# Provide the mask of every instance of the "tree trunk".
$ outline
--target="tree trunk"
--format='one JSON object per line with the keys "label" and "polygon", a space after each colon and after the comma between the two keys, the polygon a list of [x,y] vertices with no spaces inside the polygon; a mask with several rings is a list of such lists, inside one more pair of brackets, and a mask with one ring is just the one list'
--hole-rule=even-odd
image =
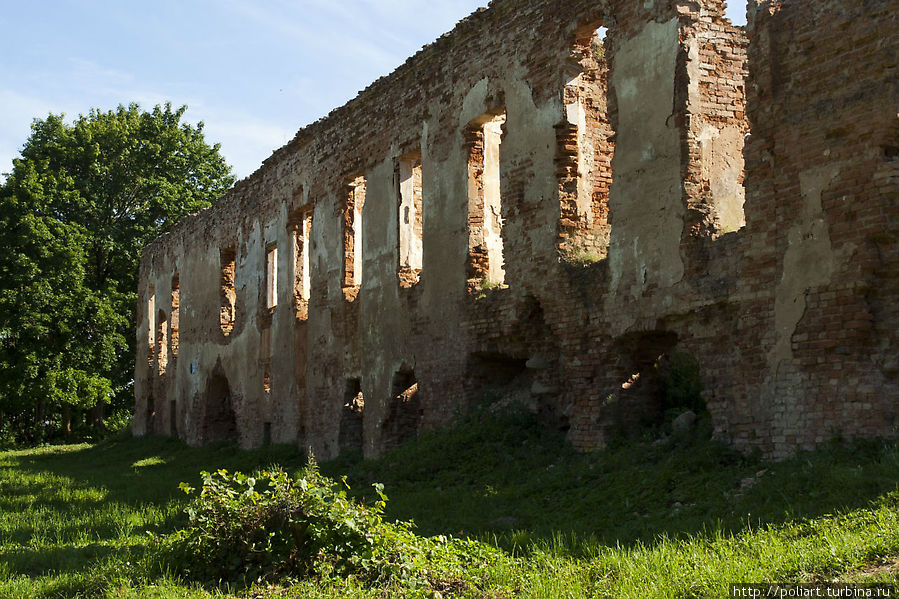
{"label": "tree trunk", "polygon": [[105,417],[105,404],[101,402],[92,407],[90,411],[89,418],[94,429],[98,431],[105,430],[104,415]]}
{"label": "tree trunk", "polygon": [[61,411],[62,411],[62,428],[64,436],[68,439],[70,437],[72,430],[72,406],[67,403],[63,403]]}
{"label": "tree trunk", "polygon": [[35,412],[35,425],[39,428],[43,428],[44,424],[46,407],[46,403],[43,401],[38,401]]}
{"label": "tree trunk", "polygon": [[32,441],[35,442],[43,441],[45,437],[44,424],[46,403],[41,400],[35,405],[34,420],[34,428]]}

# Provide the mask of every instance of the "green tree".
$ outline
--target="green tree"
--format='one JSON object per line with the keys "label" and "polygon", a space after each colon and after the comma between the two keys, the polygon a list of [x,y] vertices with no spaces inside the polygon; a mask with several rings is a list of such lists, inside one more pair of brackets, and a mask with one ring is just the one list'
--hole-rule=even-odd
{"label": "green tree", "polygon": [[135,313],[138,260],[141,248],[185,215],[206,208],[233,185],[233,177],[217,146],[205,143],[202,123],[196,126],[180,122],[187,107],[157,106],[149,113],[134,104],[107,112],[93,110],[68,125],[61,114],[33,121],[31,134],[0,191],[0,426],[15,432],[19,441],[34,441],[69,427],[69,416],[90,409],[96,422],[108,402],[124,410],[131,405],[135,339]]}

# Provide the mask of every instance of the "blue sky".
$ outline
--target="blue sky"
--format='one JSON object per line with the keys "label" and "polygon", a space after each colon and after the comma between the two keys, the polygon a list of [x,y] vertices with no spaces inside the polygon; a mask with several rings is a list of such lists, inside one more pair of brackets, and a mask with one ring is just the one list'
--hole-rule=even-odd
{"label": "blue sky", "polygon": [[[7,173],[29,134],[32,119],[65,112],[69,120],[95,107],[105,110],[136,101],[146,108],[165,101],[188,106],[187,121],[205,121],[207,141],[221,143],[224,156],[239,177],[249,176],[271,152],[291,139],[298,129],[345,103],[378,77],[388,74],[423,46],[451,29],[456,23],[488,0],[156,0],[149,3],[114,0],[42,0],[31,2],[5,2],[0,20],[0,173]],[[745,22],[745,2],[732,0],[729,15],[739,24]]]}

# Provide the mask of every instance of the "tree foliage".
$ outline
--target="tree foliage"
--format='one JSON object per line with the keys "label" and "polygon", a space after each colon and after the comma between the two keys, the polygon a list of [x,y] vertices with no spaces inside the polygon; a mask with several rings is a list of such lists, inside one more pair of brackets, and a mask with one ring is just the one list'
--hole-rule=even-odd
{"label": "tree foliage", "polygon": [[205,143],[202,123],[196,126],[180,122],[187,107],[157,106],[149,113],[134,104],[104,113],[95,109],[68,125],[61,114],[33,121],[31,135],[0,190],[0,426],[15,431],[20,441],[33,441],[62,424],[62,413],[112,402],[122,408],[129,406],[133,374],[137,268],[141,248],[183,216],[207,207],[234,183],[218,146]]}

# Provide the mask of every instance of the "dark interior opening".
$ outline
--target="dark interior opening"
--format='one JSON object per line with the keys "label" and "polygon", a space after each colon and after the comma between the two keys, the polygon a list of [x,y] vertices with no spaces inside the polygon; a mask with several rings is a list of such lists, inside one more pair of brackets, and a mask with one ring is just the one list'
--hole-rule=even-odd
{"label": "dark interior opening", "polygon": [[222,372],[218,365],[207,384],[203,427],[205,434],[206,443],[232,442],[237,440],[237,427],[232,398],[228,381]]}
{"label": "dark interior opening", "polygon": [[270,394],[272,389],[272,380],[271,365],[270,361],[266,361],[263,366],[263,390],[265,394]]}
{"label": "dark interior opening", "polygon": [[156,414],[155,409],[155,398],[151,395],[147,398],[146,409],[146,430],[147,434],[151,434],[155,433],[155,418]]}
{"label": "dark interior opening", "polygon": [[339,450],[341,454],[350,453],[361,453],[363,449],[363,420],[364,400],[360,378],[347,379],[344,395],[339,430]]}
{"label": "dark interior opening", "polygon": [[417,436],[423,412],[422,400],[418,382],[415,376],[414,370],[402,369],[394,374],[391,387],[391,398],[388,404],[383,425],[383,443],[385,449],[393,448]]}
{"label": "dark interior opening", "polygon": [[618,340],[615,350],[619,357],[618,379],[616,383],[618,400],[608,407],[613,411],[615,425],[621,433],[632,433],[649,426],[661,424],[665,419],[667,410],[670,406],[666,405],[666,383],[670,376],[670,372],[665,364],[671,364],[671,357],[679,355],[675,350],[678,340],[676,333],[661,331],[646,331],[627,335]]}
{"label": "dark interior opening", "polygon": [[531,373],[527,369],[527,358],[512,356],[500,353],[476,352],[469,356],[465,383],[468,397],[472,403],[486,403],[490,404],[511,399],[518,399],[524,404],[530,403],[530,391],[532,383]]}
{"label": "dark interior opening", "polygon": [[177,416],[177,401],[173,399],[170,403],[169,411],[170,415],[170,435],[174,437],[178,437]]}

